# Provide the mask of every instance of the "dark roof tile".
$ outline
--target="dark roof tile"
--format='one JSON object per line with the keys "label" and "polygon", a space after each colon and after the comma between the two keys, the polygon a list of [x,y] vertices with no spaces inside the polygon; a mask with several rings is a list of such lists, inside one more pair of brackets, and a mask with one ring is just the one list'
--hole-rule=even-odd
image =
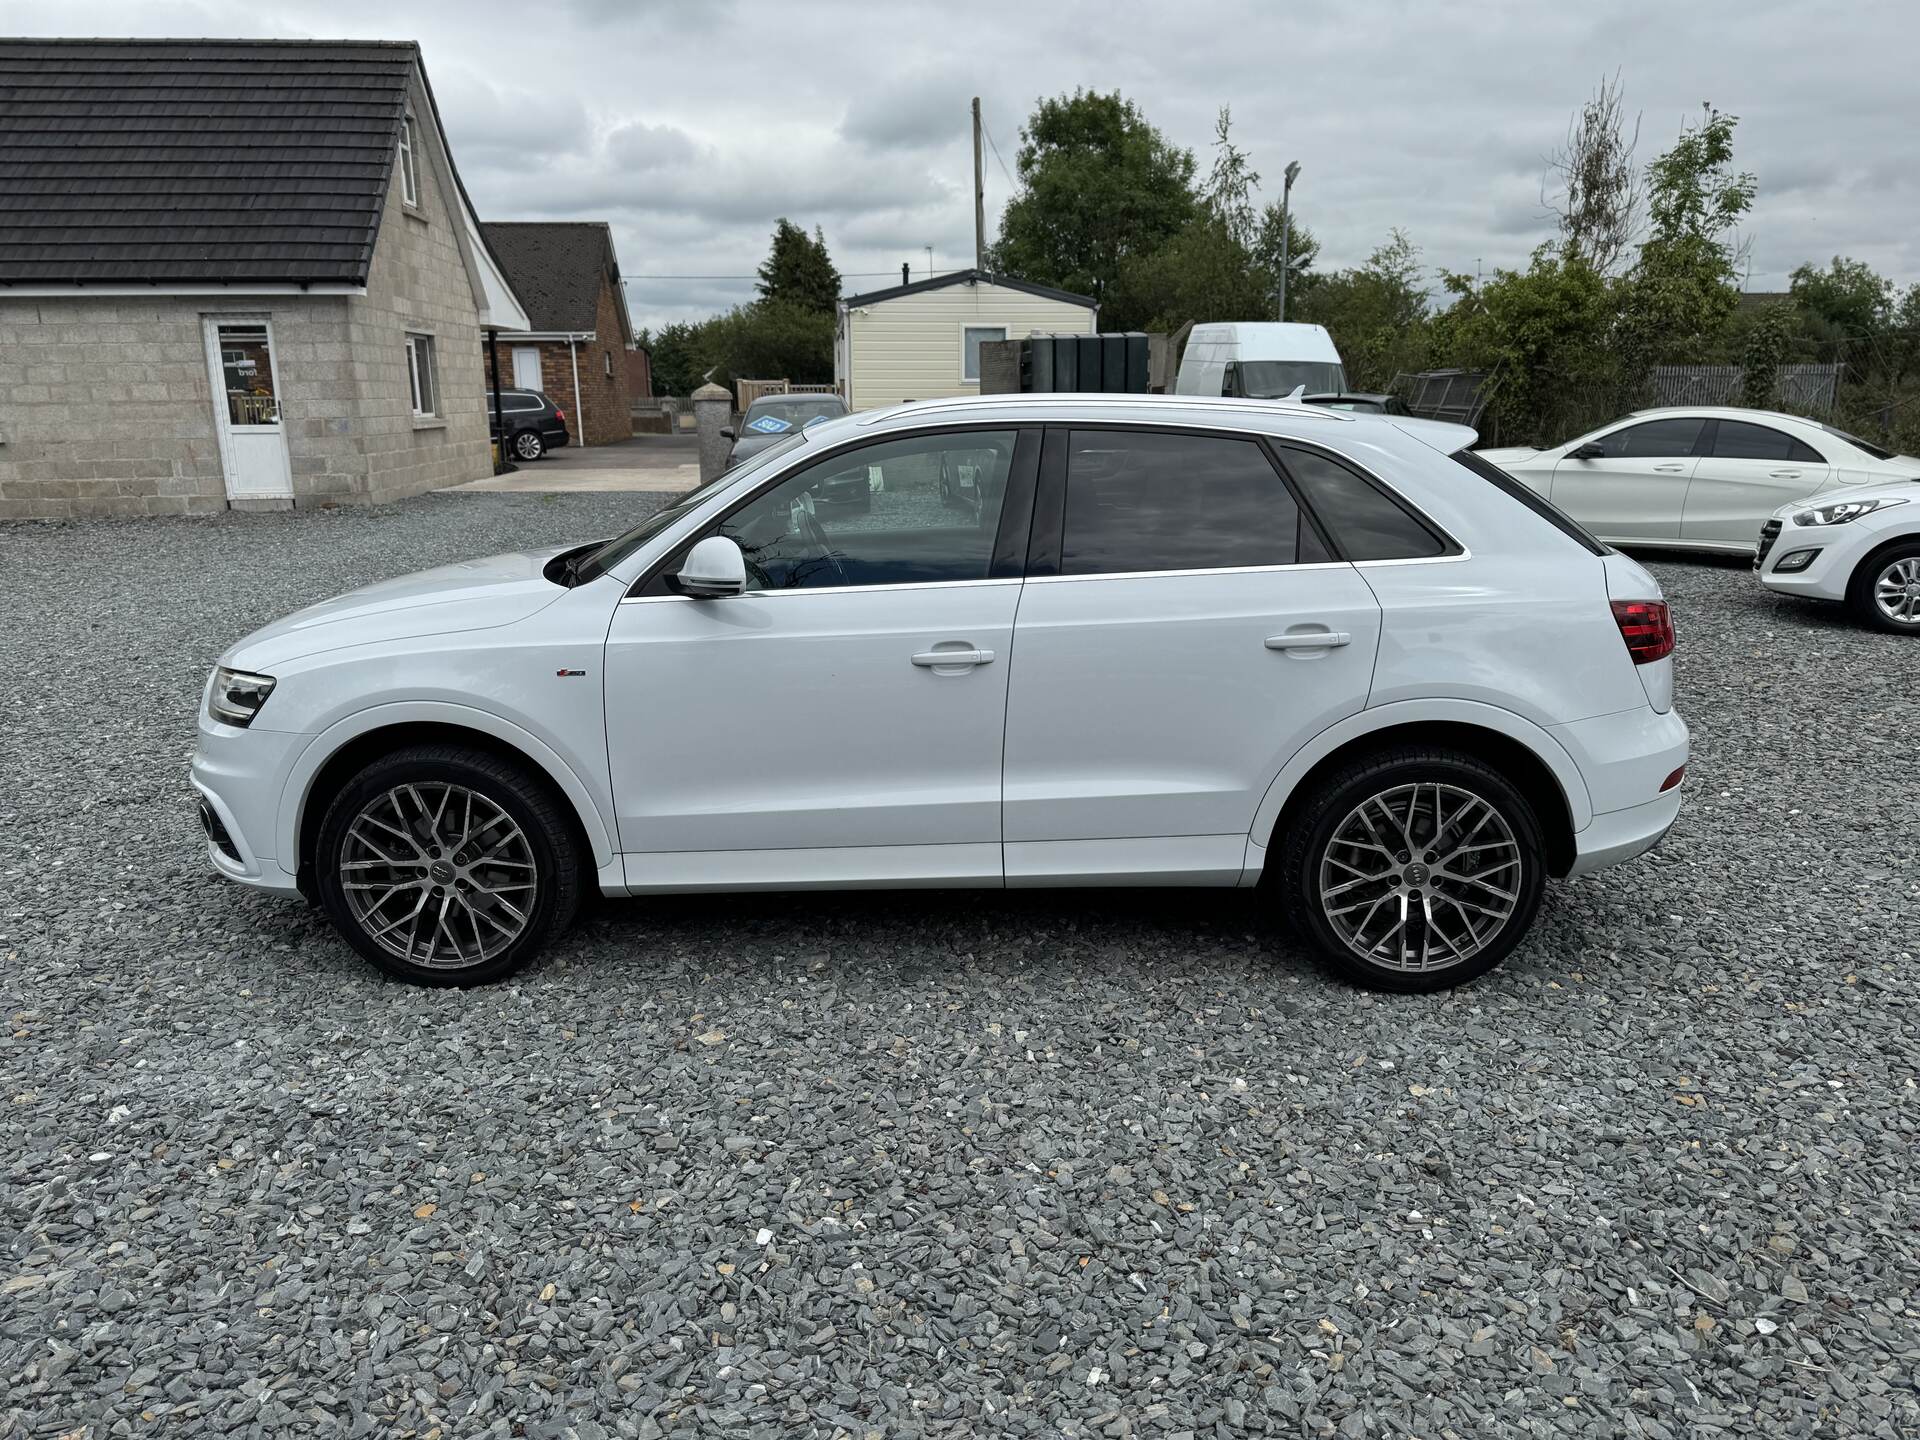
{"label": "dark roof tile", "polygon": [[534,332],[594,332],[602,275],[613,274],[623,316],[626,308],[618,287],[618,269],[608,225],[604,222],[482,222],[487,245],[528,314]]}

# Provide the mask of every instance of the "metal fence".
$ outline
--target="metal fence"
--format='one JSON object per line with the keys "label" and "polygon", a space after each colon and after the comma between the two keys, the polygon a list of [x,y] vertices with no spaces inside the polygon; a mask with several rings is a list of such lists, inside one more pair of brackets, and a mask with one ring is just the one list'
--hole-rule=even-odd
{"label": "metal fence", "polygon": [[[1660,406],[1739,405],[1745,403],[1745,373],[1741,367],[1726,365],[1666,365],[1654,367],[1648,374],[1649,404]],[[1840,363],[1819,364],[1784,364],[1776,367],[1775,379],[1767,403],[1795,413],[1831,415],[1846,366]]]}
{"label": "metal fence", "polygon": [[1390,383],[1389,390],[1401,398],[1415,416],[1472,426],[1477,423],[1494,390],[1491,372],[1478,370],[1444,369],[1429,371],[1397,374]]}

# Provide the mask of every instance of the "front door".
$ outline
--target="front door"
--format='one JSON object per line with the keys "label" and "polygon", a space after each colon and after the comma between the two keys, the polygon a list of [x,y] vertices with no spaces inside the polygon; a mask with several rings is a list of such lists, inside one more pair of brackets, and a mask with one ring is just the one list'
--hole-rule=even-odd
{"label": "front door", "polygon": [[[628,885],[633,888],[748,888],[819,884],[1001,883],[1000,790],[1007,681],[1038,434],[1004,428],[919,435],[845,451],[776,482],[709,529],[739,542],[748,564],[749,593],[712,600],[680,597],[670,579],[679,559],[617,607],[605,650],[607,725],[614,797]],[[978,478],[978,501],[942,496],[939,477],[961,465]]]}
{"label": "front door", "polygon": [[203,323],[215,404],[217,431],[229,501],[290,501],[293,494],[270,321],[266,317],[208,316]]}
{"label": "front door", "polygon": [[537,346],[514,346],[513,353],[514,383],[518,388],[535,391],[543,391],[540,351]]}
{"label": "front door", "polygon": [[1832,467],[1811,445],[1771,425],[1722,419],[1713,422],[1714,430],[1695,469],[1688,493],[1681,538],[1711,545],[1755,546],[1762,526],[1776,508],[1819,491],[1831,479]]}
{"label": "front door", "polygon": [[1679,540],[1689,481],[1695,468],[1695,449],[1704,422],[1696,418],[1671,418],[1630,424],[1598,436],[1592,442],[1602,453],[1596,458],[1565,458],[1556,463],[1550,500],[1597,534],[1606,538]]}
{"label": "front door", "polygon": [[1333,560],[1258,441],[1220,434],[1075,427],[1050,431],[1035,529],[1043,541],[1060,515],[1057,559],[1039,556],[1022,598],[1016,634],[1006,739],[1006,864],[1009,885],[1119,879],[1137,870],[1213,884],[1237,881],[1255,812],[1280,765],[1301,743],[1366,703],[1380,631],[1380,606],[1356,567]]}

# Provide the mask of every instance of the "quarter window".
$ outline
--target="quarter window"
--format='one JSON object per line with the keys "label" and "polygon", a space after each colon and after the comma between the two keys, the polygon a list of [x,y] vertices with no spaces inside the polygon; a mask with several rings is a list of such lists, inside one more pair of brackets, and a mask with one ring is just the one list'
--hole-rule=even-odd
{"label": "quarter window", "polygon": [[403,117],[399,146],[399,164],[404,202],[411,206],[419,206],[419,190],[417,172],[415,120],[409,115]]}
{"label": "quarter window", "polygon": [[720,523],[716,532],[735,540],[745,556],[750,590],[767,591],[988,579],[1017,438],[1013,429],[916,436],[838,454],[798,472],[745,504]]}
{"label": "quarter window", "polygon": [[1720,420],[1717,425],[1712,447],[1712,457],[1722,459],[1741,459],[1822,464],[1827,462],[1810,446],[1778,429],[1746,422]]}
{"label": "quarter window", "polygon": [[1647,422],[1615,431],[1594,442],[1600,446],[1606,458],[1681,458],[1693,454],[1704,421],[1697,418],[1674,418]]}
{"label": "quarter window", "polygon": [[965,326],[963,330],[963,381],[976,384],[980,378],[980,347],[983,342],[1002,341],[1007,338],[1006,326]]}
{"label": "quarter window", "polygon": [[1347,559],[1355,561],[1431,558],[1447,553],[1447,542],[1389,494],[1353,470],[1316,452],[1284,445],[1279,450],[1289,474],[1300,487],[1309,505]]}
{"label": "quarter window", "polygon": [[1075,429],[1069,443],[1060,574],[1084,575],[1284,565],[1328,558],[1311,528],[1303,526],[1297,504],[1261,448],[1252,441],[1222,436],[1140,431]]}
{"label": "quarter window", "polygon": [[409,334],[406,339],[406,350],[412,412],[416,418],[429,418],[438,416],[438,378],[434,342],[431,336]]}

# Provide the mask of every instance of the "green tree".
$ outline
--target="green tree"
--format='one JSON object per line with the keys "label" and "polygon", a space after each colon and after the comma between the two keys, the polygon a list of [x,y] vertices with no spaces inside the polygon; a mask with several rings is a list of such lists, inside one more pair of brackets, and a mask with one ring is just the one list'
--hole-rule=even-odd
{"label": "green tree", "polygon": [[1752,408],[1769,408],[1774,402],[1778,367],[1787,357],[1794,338],[1795,316],[1790,306],[1776,303],[1762,306],[1744,335],[1738,360],[1742,368],[1742,403]]}
{"label": "green tree", "polygon": [[[1320,243],[1300,219],[1297,211],[1289,210],[1285,218],[1286,232],[1291,236],[1285,248],[1290,310],[1320,279],[1310,269],[1320,250]],[[1269,202],[1261,214],[1259,228],[1252,246],[1254,262],[1270,276],[1277,296],[1277,282],[1282,260],[1282,210],[1278,202]]]}
{"label": "green tree", "polygon": [[1206,212],[1241,247],[1250,251],[1257,237],[1257,217],[1252,195],[1260,180],[1258,172],[1253,170],[1247,155],[1232,142],[1230,108],[1222,105],[1216,118],[1215,161],[1200,197]]}
{"label": "green tree", "polygon": [[822,231],[817,227],[812,236],[783,216],[773,232],[769,256],[758,268],[757,292],[762,301],[790,302],[807,309],[833,314],[841,291],[841,277],[830,259]]}
{"label": "green tree", "polygon": [[[1105,303],[1124,265],[1135,257],[1153,253],[1184,228],[1195,212],[1193,154],[1168,142],[1122,95],[1075,91],[1074,95],[1040,100],[1024,127],[1017,163],[1019,191],[1004,210],[988,262],[995,271],[1095,297]],[[1129,324],[1139,317],[1107,312],[1102,320]]]}
{"label": "green tree", "polygon": [[832,350],[835,316],[787,299],[759,300],[708,320],[700,327],[695,348],[701,369],[713,371],[713,381],[727,387],[742,378],[785,379],[798,383],[826,383],[832,380]]}
{"label": "green tree", "polygon": [[1111,289],[1111,302],[1102,307],[1102,328],[1174,331],[1187,322],[1268,317],[1273,307],[1273,276],[1256,264],[1250,253],[1221,221],[1209,215],[1195,220],[1154,253],[1129,258]]}
{"label": "green tree", "polygon": [[1836,255],[1824,270],[1809,263],[1796,268],[1790,276],[1790,294],[1795,306],[1808,318],[1817,336],[1871,337],[1885,329],[1893,318],[1895,308],[1894,285],[1864,262]]}
{"label": "green tree", "polygon": [[1648,168],[1647,204],[1650,230],[1625,281],[1616,342],[1627,363],[1639,368],[1669,360],[1684,361],[1708,353],[1737,305],[1736,259],[1731,233],[1752,205],[1757,183],[1751,174],[1733,169],[1733,136],[1738,118],[1718,112],[1709,103],[1699,124],[1686,127],[1673,147],[1656,158]]}
{"label": "green tree", "polygon": [[1344,360],[1350,384],[1359,390],[1385,390],[1396,373],[1424,368],[1428,349],[1427,302],[1418,251],[1404,232],[1396,228],[1363,265],[1319,278],[1306,291],[1296,309],[1290,298],[1290,311],[1301,321],[1326,325]]}
{"label": "green tree", "polygon": [[704,368],[698,361],[699,326],[688,322],[675,322],[661,328],[650,342],[653,387],[656,394],[686,397],[701,384],[700,372]]}

